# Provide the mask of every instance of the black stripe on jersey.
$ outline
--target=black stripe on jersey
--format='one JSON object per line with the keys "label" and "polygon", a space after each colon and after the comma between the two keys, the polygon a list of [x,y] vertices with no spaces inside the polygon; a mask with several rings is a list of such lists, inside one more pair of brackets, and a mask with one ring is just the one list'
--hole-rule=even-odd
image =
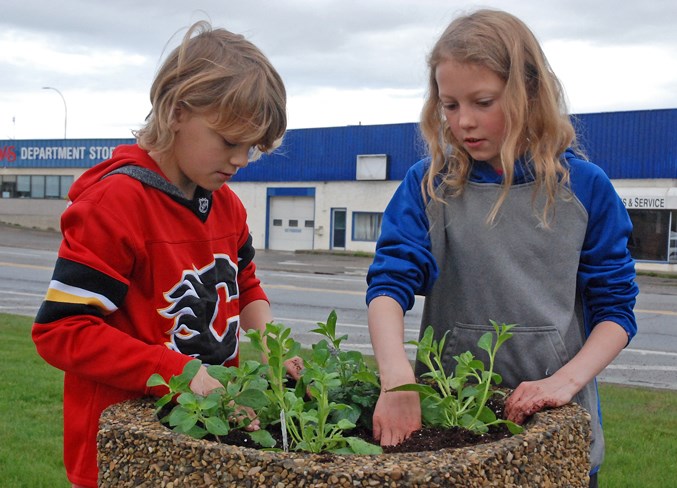
{"label": "black stripe on jersey", "polygon": [[109,300],[117,307],[121,305],[126,295],[128,289],[127,285],[105,274],[90,267],[62,257],[57,259],[52,279],[73,287],[80,288],[105,297]]}
{"label": "black stripe on jersey", "polygon": [[253,241],[250,233],[246,242],[243,247],[238,250],[238,271],[242,271],[251,263],[253,259],[255,254],[255,250],[252,243]]}
{"label": "black stripe on jersey", "polygon": [[36,316],[35,322],[41,324],[45,324],[71,316],[82,315],[89,315],[100,318],[104,316],[102,312],[99,308],[83,304],[76,304],[50,301],[44,300]]}

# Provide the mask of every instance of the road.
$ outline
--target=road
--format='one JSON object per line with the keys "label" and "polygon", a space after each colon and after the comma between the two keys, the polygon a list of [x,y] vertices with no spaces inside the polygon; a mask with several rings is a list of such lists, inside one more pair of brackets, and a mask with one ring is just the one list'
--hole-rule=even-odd
{"label": "road", "polygon": [[[310,332],[318,321],[325,321],[331,309],[337,311],[339,332],[350,336],[344,346],[370,354],[371,349],[366,322],[366,309],[364,301],[366,271],[371,259],[337,254],[311,254],[260,250],[257,254],[258,273],[273,305],[274,319],[291,327],[296,340],[307,345],[317,340],[318,336]],[[599,381],[659,388],[677,389],[677,279],[637,276],[640,292],[635,310],[638,319],[639,333],[632,342],[599,377]],[[56,233],[13,228],[0,225],[0,312],[13,313],[34,316],[41,302],[50,279],[60,238]],[[407,315],[405,323],[406,341],[417,338],[423,300],[418,298],[416,304]],[[413,347],[408,347],[410,358],[414,355]]]}

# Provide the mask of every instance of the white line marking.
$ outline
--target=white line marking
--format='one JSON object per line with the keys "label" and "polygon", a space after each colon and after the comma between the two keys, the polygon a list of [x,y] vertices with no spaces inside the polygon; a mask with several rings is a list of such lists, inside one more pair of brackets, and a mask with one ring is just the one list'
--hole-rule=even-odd
{"label": "white line marking", "polygon": [[673,372],[677,372],[677,366],[662,366],[640,365],[622,365],[610,364],[605,369],[619,370],[642,371],[656,371]]}
{"label": "white line marking", "polygon": [[[304,323],[311,324],[315,326],[320,321],[294,318],[276,317],[274,319],[275,322],[288,323]],[[358,324],[352,324],[341,322],[337,323],[337,330],[343,327],[352,328],[368,329],[368,325]],[[405,329],[405,332],[408,332],[418,334],[419,330],[417,329]]]}
{"label": "white line marking", "polygon": [[625,352],[626,353],[633,353],[643,355],[656,355],[673,356],[677,356],[677,352],[660,351],[654,350],[631,349],[624,349],[621,353]]}

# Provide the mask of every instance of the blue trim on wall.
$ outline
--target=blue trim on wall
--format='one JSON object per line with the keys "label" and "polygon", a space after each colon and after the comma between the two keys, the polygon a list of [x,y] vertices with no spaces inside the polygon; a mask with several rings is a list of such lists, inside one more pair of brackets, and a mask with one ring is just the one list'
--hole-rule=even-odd
{"label": "blue trim on wall", "polygon": [[280,196],[309,196],[314,197],[316,193],[315,187],[272,187],[267,189],[267,197]]}
{"label": "blue trim on wall", "polygon": [[316,197],[316,187],[269,187],[266,191],[266,206],[265,241],[265,249],[269,249],[270,219],[270,202],[272,197],[287,196]]}
{"label": "blue trim on wall", "polygon": [[[238,172],[232,182],[299,182],[356,181],[356,157],[362,154],[386,154],[388,158],[388,181],[401,181],[409,168],[425,155],[425,146],[416,123],[298,129],[287,130],[282,145],[272,154],[263,156]],[[677,108],[595,113],[572,115],[580,142],[591,161],[599,166],[613,179],[674,179],[677,174],[677,143],[674,135],[677,130]],[[133,139],[57,139],[53,140],[0,140],[0,165],[3,169],[20,168],[88,168],[108,157],[117,145],[134,143]]]}

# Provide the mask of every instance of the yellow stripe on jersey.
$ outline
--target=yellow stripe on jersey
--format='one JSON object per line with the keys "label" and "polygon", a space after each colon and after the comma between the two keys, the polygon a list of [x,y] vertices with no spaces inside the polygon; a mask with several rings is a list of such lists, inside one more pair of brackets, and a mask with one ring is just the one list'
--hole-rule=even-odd
{"label": "yellow stripe on jersey", "polygon": [[91,306],[101,310],[106,314],[114,312],[117,308],[114,303],[104,296],[81,288],[70,286],[55,280],[51,280],[45,299],[52,302],[64,303],[81,304]]}

